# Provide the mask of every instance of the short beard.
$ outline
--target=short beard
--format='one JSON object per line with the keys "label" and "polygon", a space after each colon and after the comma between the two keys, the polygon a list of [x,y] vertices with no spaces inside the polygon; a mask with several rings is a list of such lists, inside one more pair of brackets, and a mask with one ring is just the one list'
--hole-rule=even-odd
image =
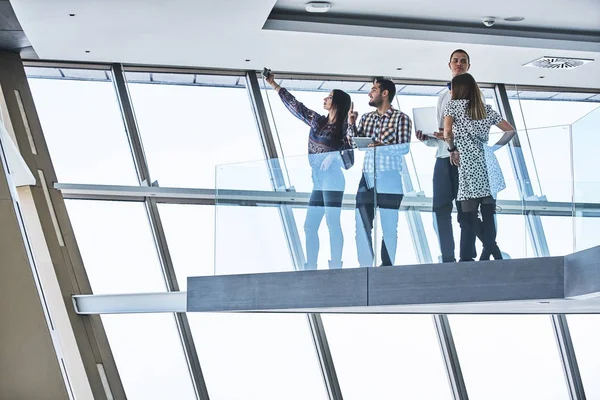
{"label": "short beard", "polygon": [[375,107],[379,107],[383,102],[383,100],[381,97],[379,98],[374,99],[368,102],[369,106]]}

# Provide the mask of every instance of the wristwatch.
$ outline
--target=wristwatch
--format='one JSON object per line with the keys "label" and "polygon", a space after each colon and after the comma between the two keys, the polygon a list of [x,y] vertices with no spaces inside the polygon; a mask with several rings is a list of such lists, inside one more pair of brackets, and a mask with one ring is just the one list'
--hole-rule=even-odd
{"label": "wristwatch", "polygon": [[450,147],[446,150],[449,150],[447,151],[451,153],[457,150],[457,147],[455,146],[451,147],[450,149]]}

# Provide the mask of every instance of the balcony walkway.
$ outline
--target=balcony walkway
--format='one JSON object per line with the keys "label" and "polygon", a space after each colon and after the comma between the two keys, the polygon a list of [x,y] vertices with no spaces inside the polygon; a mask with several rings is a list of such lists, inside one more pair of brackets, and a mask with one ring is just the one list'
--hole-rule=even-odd
{"label": "balcony walkway", "polygon": [[600,246],[566,256],[447,264],[434,264],[371,268],[247,274],[194,277],[188,277],[187,312],[278,312],[351,313],[416,313],[439,314],[464,313],[525,313],[529,314],[600,313]]}

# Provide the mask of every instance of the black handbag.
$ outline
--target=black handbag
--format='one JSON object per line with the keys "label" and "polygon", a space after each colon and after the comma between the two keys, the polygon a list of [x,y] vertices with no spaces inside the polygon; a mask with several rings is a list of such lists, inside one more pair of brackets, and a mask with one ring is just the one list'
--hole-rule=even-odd
{"label": "black handbag", "polygon": [[356,146],[353,140],[347,136],[342,140],[342,147],[340,150],[340,154],[342,159],[343,165],[346,170],[350,169],[354,164],[355,159],[354,154],[354,149]]}

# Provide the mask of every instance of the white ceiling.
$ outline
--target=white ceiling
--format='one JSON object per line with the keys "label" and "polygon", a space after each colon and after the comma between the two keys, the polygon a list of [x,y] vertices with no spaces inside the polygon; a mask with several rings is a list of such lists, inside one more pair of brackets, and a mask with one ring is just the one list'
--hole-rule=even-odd
{"label": "white ceiling", "polygon": [[[451,51],[461,46],[471,54],[472,65],[471,71],[478,81],[551,86],[564,86],[600,88],[600,16],[600,0],[511,0],[497,1],[456,0],[447,4],[431,0],[341,0],[333,3],[333,9],[344,13],[368,15],[373,19],[381,16],[426,19],[440,18],[456,26],[489,15],[504,17],[521,15],[527,19],[519,26],[570,28],[578,27],[596,31],[586,33],[591,42],[579,47],[572,32],[564,34],[557,40],[543,40],[536,37],[524,38],[502,34],[500,21],[491,34],[443,32],[436,38],[427,30],[414,30],[406,37],[397,33],[405,31],[386,28],[380,31],[367,27],[347,27],[330,23],[285,25],[281,28],[263,29],[277,0],[223,0],[217,1],[195,0],[117,0],[93,1],[69,0],[11,0],[15,12],[34,49],[42,59],[110,62],[260,70],[265,65],[276,71],[346,75],[381,75],[402,78],[444,80],[449,78],[447,60]],[[572,71],[544,70],[521,67],[526,63],[542,56],[560,56],[593,59],[597,60]],[[284,0],[277,3],[278,7],[303,7],[304,1]],[[586,48],[575,52],[569,48]]]}
{"label": "white ceiling", "polygon": [[[600,31],[600,2],[596,0],[506,0],[499,1],[465,0],[454,1],[426,0],[341,0],[333,1],[330,13],[364,17],[372,17],[385,16],[389,18],[424,20],[444,20],[462,23],[480,23],[483,17],[494,16],[497,20],[496,27],[530,27],[551,29]],[[305,4],[310,0],[277,0],[276,9],[287,11],[304,10]],[[506,22],[501,19],[515,16],[525,17],[524,22]]]}

